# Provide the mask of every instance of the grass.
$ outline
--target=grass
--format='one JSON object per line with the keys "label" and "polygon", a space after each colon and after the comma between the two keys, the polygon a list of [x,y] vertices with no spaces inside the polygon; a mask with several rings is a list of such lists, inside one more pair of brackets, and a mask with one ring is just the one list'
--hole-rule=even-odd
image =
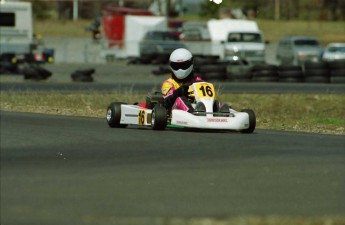
{"label": "grass", "polygon": [[[292,131],[299,131],[336,134],[345,135],[345,95],[327,94],[324,95],[310,94],[221,94],[217,97],[223,102],[229,102],[235,110],[240,110],[246,108],[251,108],[255,111],[257,118],[257,128]],[[0,110],[44,113],[62,115],[83,116],[105,118],[105,111],[110,102],[117,101],[127,102],[131,104],[137,101],[144,101],[145,95],[126,93],[59,93],[55,92],[39,93],[31,93],[1,92],[1,105]]]}
{"label": "grass", "polygon": [[[345,42],[345,27],[343,21],[336,22],[332,21],[322,21],[324,22],[316,21],[285,21],[263,20],[257,20],[258,26],[262,30],[266,40],[273,42],[278,41],[283,35],[303,35],[312,36],[320,40],[320,42],[324,45],[330,42]],[[85,31],[84,27],[88,26],[93,21],[89,20],[66,21],[50,20],[46,20],[42,21],[34,21],[34,28],[35,32],[40,34],[44,37],[84,37],[89,38],[91,37],[90,33]]]}
{"label": "grass", "polygon": [[317,38],[324,45],[331,42],[345,42],[345,27],[343,21],[339,22],[329,21],[284,21],[262,20],[257,21],[259,27],[263,32],[266,40],[272,41],[274,42],[279,40],[282,36],[289,35],[300,35],[311,36]]}

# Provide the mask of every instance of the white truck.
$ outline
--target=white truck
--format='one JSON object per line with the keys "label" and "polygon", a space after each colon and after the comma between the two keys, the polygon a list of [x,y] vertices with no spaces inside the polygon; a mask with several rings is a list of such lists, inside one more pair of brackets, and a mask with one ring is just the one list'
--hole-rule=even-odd
{"label": "white truck", "polygon": [[12,65],[23,62],[36,63],[53,62],[54,50],[52,49],[43,48],[41,44],[33,32],[32,9],[31,3],[27,2],[21,2],[13,1],[9,2],[0,0],[0,62],[3,67],[11,63]]}
{"label": "white truck", "polygon": [[197,55],[216,55],[223,59],[231,61],[245,60],[253,64],[264,63],[265,61],[265,43],[263,40],[263,36],[255,21],[234,19],[213,19],[205,22],[186,22],[183,26],[183,32],[181,36],[187,46],[191,51],[193,53]]}

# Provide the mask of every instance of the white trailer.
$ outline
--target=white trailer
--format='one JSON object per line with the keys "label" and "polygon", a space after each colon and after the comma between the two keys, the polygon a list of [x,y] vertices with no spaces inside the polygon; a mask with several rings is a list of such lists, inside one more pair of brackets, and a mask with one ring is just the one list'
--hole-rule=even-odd
{"label": "white trailer", "polygon": [[8,56],[13,56],[17,59],[21,61],[37,61],[41,62],[48,61],[52,62],[52,55],[44,55],[44,50],[37,51],[38,44],[38,40],[34,38],[33,27],[32,6],[30,2],[19,2],[13,1],[9,2],[5,1],[0,1],[0,55],[2,60]]}
{"label": "white trailer", "polygon": [[32,12],[31,3],[27,2],[1,2],[0,5],[0,47],[0,53],[12,52],[17,54],[30,52],[30,48],[32,44],[33,31],[32,16]]}

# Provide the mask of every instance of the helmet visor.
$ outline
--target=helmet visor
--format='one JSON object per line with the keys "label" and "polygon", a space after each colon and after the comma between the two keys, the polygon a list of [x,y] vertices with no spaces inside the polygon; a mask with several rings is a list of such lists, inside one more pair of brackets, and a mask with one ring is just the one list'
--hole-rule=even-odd
{"label": "helmet visor", "polygon": [[190,60],[183,62],[170,62],[170,65],[173,70],[178,70],[180,69],[185,70],[189,68],[193,63],[191,59]]}

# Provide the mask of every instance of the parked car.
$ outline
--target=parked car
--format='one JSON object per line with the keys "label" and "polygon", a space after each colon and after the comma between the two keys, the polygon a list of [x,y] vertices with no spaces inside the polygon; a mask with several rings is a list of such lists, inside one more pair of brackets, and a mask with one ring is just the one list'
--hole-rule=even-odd
{"label": "parked car", "polygon": [[322,48],[318,40],[312,37],[302,36],[284,36],[278,43],[276,55],[278,61],[280,61],[280,64],[300,65],[304,65],[305,62],[317,62],[319,61]]}
{"label": "parked car", "polygon": [[181,48],[187,48],[184,44],[179,41],[179,37],[172,32],[166,31],[150,31],[145,34],[143,40],[139,44],[140,56],[142,60],[148,63],[155,60],[164,63],[168,61],[169,56],[174,49]]}
{"label": "parked car", "polygon": [[326,61],[328,62],[330,61],[345,60],[345,43],[331,43],[327,45],[322,55],[322,61]]}

